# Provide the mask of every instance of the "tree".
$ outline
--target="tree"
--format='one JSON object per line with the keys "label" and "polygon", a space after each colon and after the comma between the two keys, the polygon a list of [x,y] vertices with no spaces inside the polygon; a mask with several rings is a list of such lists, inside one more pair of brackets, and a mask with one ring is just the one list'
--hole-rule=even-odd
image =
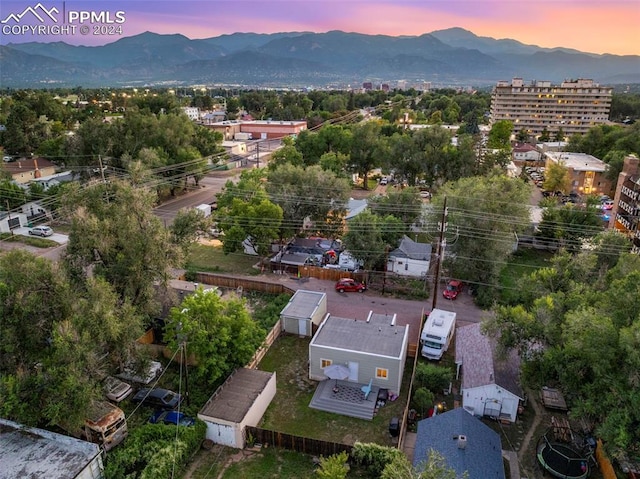
{"label": "tree", "polygon": [[382,217],[386,216],[390,214],[401,220],[407,230],[412,225],[413,225],[420,216],[422,207],[422,201],[416,188],[408,187],[397,190],[390,191],[384,196],[377,196],[370,199],[369,203],[369,207],[372,212]]}
{"label": "tree", "polygon": [[383,239],[381,226],[379,217],[368,210],[366,210],[350,220],[347,231],[343,239],[343,243],[345,247],[355,258],[363,263],[365,269],[372,269],[384,258],[386,244]]}
{"label": "tree", "polygon": [[547,191],[553,192],[560,191],[565,194],[568,193],[571,187],[571,180],[568,168],[561,162],[550,162],[545,172],[545,179],[542,187]]}
{"label": "tree", "polygon": [[412,398],[412,401],[416,409],[422,417],[426,417],[426,414],[430,408],[434,405],[435,398],[434,394],[425,387],[417,388]]}
{"label": "tree", "polygon": [[76,278],[86,279],[91,274],[104,278],[114,289],[122,301],[128,301],[142,312],[149,313],[156,310],[156,283],[165,284],[171,276],[172,269],[180,266],[182,260],[181,245],[174,243],[172,233],[164,228],[152,209],[156,201],[155,194],[120,181],[113,181],[82,189],[76,186],[69,188],[64,199],[63,215],[71,222],[68,245],[65,255],[65,263]]}
{"label": "tree", "polygon": [[581,248],[585,240],[594,236],[602,230],[602,221],[598,214],[599,212],[597,206],[580,206],[570,203],[563,205],[545,208],[542,215],[542,220],[536,235],[541,238],[548,244],[565,248],[569,251],[575,253]]}
{"label": "tree", "polygon": [[266,188],[272,202],[280,206],[283,212],[282,237],[288,237],[302,230],[304,222],[307,218],[312,221],[317,232],[322,234],[326,232],[330,234],[335,231],[335,225],[327,222],[327,218],[344,218],[350,188],[346,180],[337,177],[331,172],[323,170],[319,166],[303,167],[284,164],[268,172],[268,180]]}
{"label": "tree", "polygon": [[493,124],[488,136],[487,147],[494,149],[510,149],[511,145],[510,142],[511,134],[513,130],[513,122],[506,120],[500,120]]}
{"label": "tree", "polygon": [[350,152],[350,159],[352,167],[363,179],[363,189],[368,190],[368,176],[370,171],[381,164],[382,156],[380,152],[382,146],[380,138],[380,124],[373,121],[368,122],[355,126],[353,130],[353,135]]}
{"label": "tree", "polygon": [[391,460],[385,467],[380,477],[382,479],[465,479],[469,476],[465,471],[460,478],[453,468],[448,467],[444,458],[440,453],[434,450],[429,450],[427,461],[415,467],[411,464],[406,456],[402,455],[394,456]]}
{"label": "tree", "polygon": [[450,276],[479,285],[479,289],[491,288],[497,278],[500,263],[508,257],[515,241],[515,234],[523,231],[530,223],[530,213],[527,205],[531,189],[522,181],[499,174],[495,174],[487,178],[479,177],[465,178],[446,184],[432,200],[433,208],[433,224],[439,222],[445,196],[447,200],[448,214],[448,235],[455,235],[452,246],[448,249],[455,255],[445,255],[444,262]]}
{"label": "tree", "polygon": [[251,317],[244,301],[240,298],[221,299],[215,290],[204,290],[200,288],[192,295],[185,298],[180,306],[172,308],[165,329],[165,335],[170,349],[177,350],[186,341],[189,354],[193,354],[197,360],[195,372],[206,384],[213,385],[221,378],[225,377],[235,369],[248,363],[265,337],[265,332]]}

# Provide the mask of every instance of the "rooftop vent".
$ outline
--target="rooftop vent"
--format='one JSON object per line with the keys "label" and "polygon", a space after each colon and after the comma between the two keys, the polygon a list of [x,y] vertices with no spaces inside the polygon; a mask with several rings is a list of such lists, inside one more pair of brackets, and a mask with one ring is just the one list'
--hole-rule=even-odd
{"label": "rooftop vent", "polygon": [[467,444],[467,437],[464,435],[459,435],[457,441],[457,445],[459,449],[465,449]]}

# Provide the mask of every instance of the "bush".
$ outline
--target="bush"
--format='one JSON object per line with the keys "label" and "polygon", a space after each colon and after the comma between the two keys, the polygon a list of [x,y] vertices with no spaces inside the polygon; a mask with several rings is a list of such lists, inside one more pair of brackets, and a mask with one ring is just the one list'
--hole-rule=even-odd
{"label": "bush", "polygon": [[335,454],[326,458],[322,457],[320,460],[320,468],[316,470],[316,475],[324,479],[346,479],[349,469],[347,462],[348,457],[347,453],[344,451],[338,454]]}
{"label": "bush", "polygon": [[180,427],[177,435],[175,426],[160,424],[145,424],[130,431],[129,435],[122,445],[109,452],[106,458],[105,471],[105,478],[112,479],[125,477],[139,479],[149,478],[160,479],[172,477],[175,462],[175,469],[180,470],[200,447],[205,437],[206,431],[206,424],[198,419],[195,425],[190,427]]}
{"label": "bush", "polygon": [[356,442],[353,447],[351,454],[354,461],[358,464],[366,467],[369,472],[377,478],[381,475],[387,464],[391,463],[397,456],[404,456],[404,453],[398,449],[392,447],[384,446],[373,443],[366,443]]}
{"label": "bush", "polygon": [[432,392],[437,393],[448,387],[453,377],[453,373],[451,369],[439,366],[429,363],[419,363],[417,366],[415,375],[416,381],[420,387],[424,387]]}
{"label": "bush", "polygon": [[419,411],[422,417],[425,417],[425,413],[434,405],[435,397],[433,393],[425,388],[421,387],[416,390],[413,396],[412,401],[414,405],[416,410]]}

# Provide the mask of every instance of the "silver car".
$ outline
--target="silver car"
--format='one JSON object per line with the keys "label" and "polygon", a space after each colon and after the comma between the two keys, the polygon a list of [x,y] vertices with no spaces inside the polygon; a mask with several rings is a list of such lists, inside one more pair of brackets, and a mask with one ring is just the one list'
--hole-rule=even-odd
{"label": "silver car", "polygon": [[35,226],[29,230],[29,234],[31,235],[35,235],[43,237],[47,237],[53,235],[53,230],[48,226]]}

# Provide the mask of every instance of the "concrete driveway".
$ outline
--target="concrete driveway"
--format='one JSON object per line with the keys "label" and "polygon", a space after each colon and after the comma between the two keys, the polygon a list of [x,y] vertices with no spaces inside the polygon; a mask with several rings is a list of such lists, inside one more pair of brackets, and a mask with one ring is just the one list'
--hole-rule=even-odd
{"label": "concrete driveway", "polygon": [[[60,233],[56,233],[54,229],[54,234],[48,237],[44,237],[44,239],[48,239],[56,242],[60,244],[68,244],[68,236]],[[31,228],[25,227],[21,227],[13,230],[13,233],[19,235],[41,238],[41,236],[30,235],[29,232]]]}
{"label": "concrete driveway", "polygon": [[[269,275],[251,276],[255,279],[262,279],[272,282],[280,282],[292,289],[299,289],[325,292],[327,296],[327,311],[334,316],[363,320],[367,318],[369,311],[379,314],[387,314],[391,318],[395,313],[397,325],[409,325],[410,342],[415,343],[419,342],[421,315],[423,311],[428,312],[432,309],[432,298],[420,301],[397,298],[371,291],[367,291],[363,293],[340,293],[334,290],[335,282],[309,278],[298,279],[285,275]],[[472,297],[465,292],[459,295],[457,299],[453,301],[447,300],[442,297],[442,289],[438,289],[436,308],[457,312],[457,327],[479,322],[488,313],[482,310],[473,303]]]}

